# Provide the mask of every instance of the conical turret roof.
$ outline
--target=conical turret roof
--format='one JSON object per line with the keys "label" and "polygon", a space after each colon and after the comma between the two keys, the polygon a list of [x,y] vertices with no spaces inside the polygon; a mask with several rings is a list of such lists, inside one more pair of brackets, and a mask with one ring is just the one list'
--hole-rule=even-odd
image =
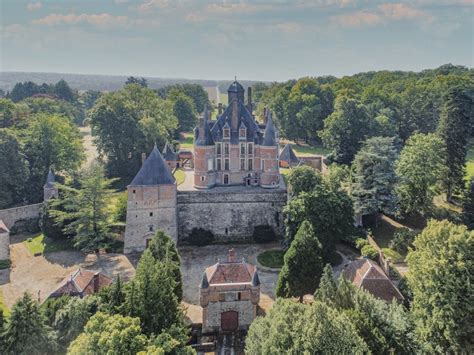
{"label": "conical turret roof", "polygon": [[209,287],[209,284],[206,272],[203,273],[205,274],[203,274],[200,286],[201,289],[205,289]]}
{"label": "conical turret roof", "polygon": [[50,167],[48,174],[46,182],[44,186],[44,188],[54,188],[55,178],[54,173],[53,175],[52,171]]}
{"label": "conical turret roof", "polygon": [[286,162],[290,164],[299,164],[300,160],[297,157],[292,148],[290,144],[286,144],[282,151],[281,152],[279,158],[280,161],[282,161]]}
{"label": "conical turret roof", "polygon": [[174,184],[175,180],[161,154],[155,145],[151,153],[144,163],[135,177],[132,181],[130,185],[134,186],[151,185]]}
{"label": "conical turret roof", "polygon": [[197,133],[197,139],[195,144],[199,146],[208,146],[213,145],[215,144],[212,136],[208,121],[208,112],[207,107],[203,115],[203,120],[202,124]]}
{"label": "conical turret roof", "polygon": [[268,118],[264,133],[264,137],[263,139],[262,146],[275,146],[276,144],[276,130],[272,120],[272,116],[271,111],[268,115]]}
{"label": "conical turret roof", "polygon": [[259,286],[260,284],[259,276],[258,275],[257,271],[256,269],[252,277],[252,286]]}
{"label": "conical turret roof", "polygon": [[162,154],[163,154],[163,158],[167,161],[176,161],[177,159],[176,154],[172,146],[172,145],[167,142],[166,141]]}

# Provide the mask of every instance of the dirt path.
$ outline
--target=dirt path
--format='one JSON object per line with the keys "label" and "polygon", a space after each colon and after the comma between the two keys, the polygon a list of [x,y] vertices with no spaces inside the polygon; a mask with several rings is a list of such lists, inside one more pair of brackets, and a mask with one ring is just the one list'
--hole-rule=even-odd
{"label": "dirt path", "polygon": [[82,136],[83,144],[85,150],[86,156],[85,166],[86,166],[90,165],[93,160],[98,157],[98,153],[95,145],[94,145],[90,127],[79,127]]}

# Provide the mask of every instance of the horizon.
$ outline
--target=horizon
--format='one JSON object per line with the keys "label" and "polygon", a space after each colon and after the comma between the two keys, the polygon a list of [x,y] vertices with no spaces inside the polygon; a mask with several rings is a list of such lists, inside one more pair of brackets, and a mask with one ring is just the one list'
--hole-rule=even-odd
{"label": "horizon", "polygon": [[223,80],[236,76],[242,80],[265,81],[284,81],[307,76],[331,76],[341,77],[362,72],[386,70],[415,72],[449,63],[473,67],[472,0],[363,1],[359,0],[303,0],[271,2],[258,0],[245,1],[167,0],[52,1],[16,1],[8,0],[1,3],[1,72],[27,72],[90,75],[115,75],[194,80]]}

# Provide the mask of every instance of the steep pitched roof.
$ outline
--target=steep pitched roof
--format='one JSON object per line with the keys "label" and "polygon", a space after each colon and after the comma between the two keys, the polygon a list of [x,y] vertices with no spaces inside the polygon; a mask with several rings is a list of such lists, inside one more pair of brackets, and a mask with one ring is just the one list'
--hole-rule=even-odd
{"label": "steep pitched roof", "polygon": [[214,145],[214,140],[209,126],[208,117],[208,113],[207,108],[203,115],[203,121],[200,128],[199,129],[195,131],[195,144],[198,146],[207,146]]}
{"label": "steep pitched roof", "polygon": [[174,184],[175,180],[161,154],[155,145],[151,153],[144,163],[135,177],[132,181],[130,185],[132,186],[155,185],[170,184]]}
{"label": "steep pitched roof", "polygon": [[282,161],[286,162],[290,164],[299,164],[300,160],[296,157],[296,155],[293,150],[290,144],[286,144],[285,146],[280,153],[279,160]]}
{"label": "steep pitched roof", "polygon": [[168,161],[175,161],[177,160],[177,156],[173,149],[172,145],[167,142],[166,143],[162,153],[165,160]]}
{"label": "steep pitched roof", "polygon": [[376,297],[389,302],[393,300],[394,298],[399,301],[403,301],[404,297],[376,262],[366,259],[359,259],[351,262],[343,271],[343,276],[350,281],[357,287],[361,287]]}
{"label": "steep pitched roof", "polygon": [[261,145],[264,146],[275,146],[276,144],[276,130],[273,123],[272,119],[272,115],[269,111],[267,123],[265,128],[264,137]]}
{"label": "steep pitched roof", "polygon": [[0,219],[0,233],[9,233],[9,229],[8,229],[3,221],[3,220]]}
{"label": "steep pitched roof", "polygon": [[87,287],[93,282],[95,277],[98,277],[98,289],[111,284],[113,279],[99,272],[91,270],[87,270],[79,268],[66,277],[63,281],[55,291],[51,293],[50,297],[57,297],[68,294],[71,295],[80,295],[82,296]]}
{"label": "steep pitched roof", "polygon": [[48,174],[46,182],[44,186],[44,188],[54,188],[55,178],[53,173],[52,172],[52,171],[50,167]]}

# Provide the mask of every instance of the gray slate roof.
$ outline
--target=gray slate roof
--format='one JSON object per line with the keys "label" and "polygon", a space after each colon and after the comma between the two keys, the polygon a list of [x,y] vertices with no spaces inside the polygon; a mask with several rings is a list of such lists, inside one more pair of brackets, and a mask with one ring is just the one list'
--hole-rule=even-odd
{"label": "gray slate roof", "polygon": [[135,177],[132,181],[130,185],[133,186],[154,185],[171,184],[175,184],[175,178],[171,173],[167,165],[157,147],[155,146],[149,156],[144,163]]}
{"label": "gray slate roof", "polygon": [[54,174],[53,174],[51,169],[49,169],[49,170],[46,182],[44,186],[44,188],[54,188],[55,179]]}
{"label": "gray slate roof", "polygon": [[282,161],[286,162],[290,164],[299,164],[300,160],[297,157],[292,148],[290,144],[286,144],[285,146],[280,153],[279,160]]}
{"label": "gray slate roof", "polygon": [[228,90],[228,92],[244,92],[244,88],[243,87],[240,83],[235,80],[229,87]]}
{"label": "gray slate roof", "polygon": [[263,146],[275,146],[276,144],[276,130],[272,120],[272,116],[271,111],[268,115],[267,124],[266,126],[263,140],[261,144]]}
{"label": "gray slate roof", "polygon": [[167,142],[166,141],[162,154],[163,154],[163,158],[167,161],[175,161],[177,160],[177,156],[173,149],[172,145]]}

